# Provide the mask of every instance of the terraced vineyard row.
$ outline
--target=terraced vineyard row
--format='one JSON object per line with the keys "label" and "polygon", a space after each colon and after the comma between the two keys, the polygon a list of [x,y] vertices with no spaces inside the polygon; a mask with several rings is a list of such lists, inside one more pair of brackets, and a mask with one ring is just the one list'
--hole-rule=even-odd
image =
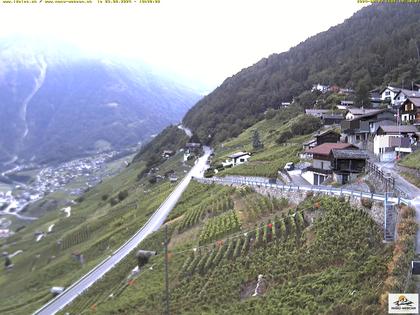
{"label": "terraced vineyard row", "polygon": [[[226,261],[233,260],[239,257],[244,256],[257,247],[264,246],[269,243],[275,241],[281,242],[289,239],[293,236],[298,236],[307,225],[303,214],[303,210],[281,218],[277,217],[266,223],[262,223],[253,230],[243,233],[239,236],[235,236],[226,240],[218,240],[214,246],[199,248],[196,252],[192,252],[190,256],[186,259],[181,270],[181,277],[192,276],[195,273],[204,274],[218,265],[222,260]],[[226,230],[221,234],[225,235],[233,233]],[[212,227],[216,231],[215,223],[207,225]],[[203,232],[207,236],[209,229],[204,229]],[[232,215],[233,211],[223,215]],[[200,244],[202,239],[200,235]],[[213,237],[212,240],[218,239]]]}
{"label": "terraced vineyard row", "polygon": [[205,222],[204,226],[199,238],[199,244],[203,244],[219,239],[240,229],[240,224],[238,219],[234,210],[232,210],[213,218],[209,219]]}
{"label": "terraced vineyard row", "polygon": [[194,207],[186,212],[184,217],[182,221],[179,226],[179,228],[181,231],[186,229],[198,223],[203,220],[207,216],[213,216],[220,213],[233,209],[234,205],[233,200],[229,196],[227,192],[224,192],[222,196],[214,200],[208,205],[203,205]]}
{"label": "terraced vineyard row", "polygon": [[260,195],[256,198],[255,194],[247,194],[245,198],[246,204],[246,213],[249,220],[254,220],[259,217],[263,215],[273,213],[280,210],[285,209],[288,205],[288,200],[283,198],[282,199],[272,198],[264,196],[260,196]]}
{"label": "terraced vineyard row", "polygon": [[89,226],[85,225],[68,235],[63,238],[61,245],[61,250],[65,250],[73,246],[81,243],[89,239],[90,235],[90,231]]}

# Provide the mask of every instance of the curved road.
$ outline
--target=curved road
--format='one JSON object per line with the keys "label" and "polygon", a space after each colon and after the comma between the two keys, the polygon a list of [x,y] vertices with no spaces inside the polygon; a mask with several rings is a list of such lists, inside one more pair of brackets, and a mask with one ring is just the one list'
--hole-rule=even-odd
{"label": "curved road", "polygon": [[174,207],[191,180],[192,177],[202,177],[204,171],[206,167],[206,162],[211,152],[210,148],[204,146],[204,156],[200,157],[194,166],[178,185],[138,232],[111,255],[103,261],[62,293],[53,299],[33,314],[48,315],[54,314],[61,310],[83,292],[110,270],[139,245],[141,241],[145,239],[148,235],[157,230],[163,223],[167,216]]}

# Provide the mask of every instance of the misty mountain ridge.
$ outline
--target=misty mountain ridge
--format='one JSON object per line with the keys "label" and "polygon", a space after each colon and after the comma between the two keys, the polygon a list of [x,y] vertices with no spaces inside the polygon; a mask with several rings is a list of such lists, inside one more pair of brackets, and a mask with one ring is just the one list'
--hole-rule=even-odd
{"label": "misty mountain ridge", "polygon": [[200,98],[199,93],[139,62],[119,60],[102,55],[96,56],[85,54],[80,50],[68,44],[43,42],[21,38],[14,40],[0,40],[0,163],[21,162],[29,161],[44,162],[69,159],[86,153],[104,149],[118,149],[145,141],[169,124],[178,122],[189,108]]}

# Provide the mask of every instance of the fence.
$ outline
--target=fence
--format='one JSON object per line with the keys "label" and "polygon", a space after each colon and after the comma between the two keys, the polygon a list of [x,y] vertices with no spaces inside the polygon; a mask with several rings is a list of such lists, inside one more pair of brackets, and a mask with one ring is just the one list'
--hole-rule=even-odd
{"label": "fence", "polygon": [[313,185],[309,186],[287,185],[281,184],[283,185],[272,183],[246,180],[229,178],[230,179],[214,177],[212,178],[192,178],[199,182],[204,183],[234,184],[268,188],[277,189],[285,191],[306,192],[320,193],[330,195],[342,196],[344,195],[357,198],[367,198],[372,200],[385,202],[385,198],[389,203],[398,204],[404,204],[408,205],[410,201],[408,199],[400,197],[391,197],[387,194],[377,194],[340,188],[335,188],[327,186],[317,186]]}
{"label": "fence", "polygon": [[377,165],[369,161],[366,161],[366,164],[365,171],[371,174],[381,181],[385,186],[385,191],[388,195],[388,191],[390,190],[398,197],[408,197],[407,194],[397,187],[395,183],[395,179],[392,175],[386,176],[385,174]]}

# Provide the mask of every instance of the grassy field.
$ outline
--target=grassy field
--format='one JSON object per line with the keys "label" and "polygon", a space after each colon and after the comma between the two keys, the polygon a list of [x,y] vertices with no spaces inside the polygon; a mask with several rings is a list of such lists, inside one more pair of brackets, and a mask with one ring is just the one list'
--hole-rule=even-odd
{"label": "grassy field", "polygon": [[[387,270],[399,259],[392,245],[383,244],[381,229],[363,210],[351,207],[346,201],[335,198],[310,196],[300,205],[290,204],[287,200],[261,196],[249,189],[191,183],[168,222],[170,239],[169,265],[170,301],[171,314],[298,314],[382,314],[381,296],[385,290],[391,290],[389,276],[401,282],[406,274],[409,262],[395,263],[400,269]],[[77,314],[95,312],[99,314],[162,314],[164,310],[164,256],[162,252],[163,230],[161,229],[142,244],[141,248],[157,250],[159,254],[153,257],[137,276],[130,277],[130,272],[136,265],[136,259],[133,253],[61,313]],[[252,297],[259,273],[263,275],[266,289],[257,297]],[[409,228],[406,239],[408,243],[398,249],[405,248],[413,242],[413,229]],[[233,214],[239,219],[239,225],[235,225]],[[209,238],[200,243],[204,234]]]}
{"label": "grassy field", "polygon": [[[302,143],[312,138],[311,134],[306,135],[292,136],[283,143],[279,144],[276,141],[283,133],[290,129],[292,125],[299,123],[303,116],[301,115],[288,121],[284,121],[276,119],[265,119],[246,130],[236,138],[217,146],[215,150],[215,156],[214,165],[219,164],[227,159],[230,154],[240,151],[251,152],[252,156],[249,162],[235,167],[226,169],[218,174],[219,176],[230,175],[258,176],[271,177],[277,177],[278,170],[282,169],[286,163],[290,162],[299,163],[299,154],[302,150]],[[252,146],[252,135],[256,129],[264,146],[262,149],[254,150]]]}
{"label": "grassy field", "polygon": [[[41,218],[30,224],[24,223],[25,227],[7,240],[2,240],[2,251],[13,253],[21,249],[23,253],[12,258],[13,269],[0,271],[0,287],[9,289],[0,291],[0,314],[28,314],[53,297],[48,290],[53,286],[68,286],[117,248],[145,223],[147,219],[158,207],[176,185],[166,180],[151,185],[145,177],[139,180],[137,176],[144,168],[144,162],[138,162],[132,164],[115,177],[106,179],[100,184],[94,187],[77,199],[76,204],[71,205],[71,216],[67,217],[65,213],[60,211],[61,206],[44,214]],[[180,178],[190,168],[182,165],[181,160],[182,155],[179,154],[161,164],[159,174],[163,174],[169,170],[174,170]],[[75,254],[84,254],[84,265],[77,260]],[[41,240],[36,243],[36,233],[45,233]],[[46,233],[52,224],[52,233]]]}
{"label": "grassy field", "polygon": [[400,161],[399,164],[403,166],[411,168],[420,170],[420,150],[416,151],[416,152],[409,154]]}

